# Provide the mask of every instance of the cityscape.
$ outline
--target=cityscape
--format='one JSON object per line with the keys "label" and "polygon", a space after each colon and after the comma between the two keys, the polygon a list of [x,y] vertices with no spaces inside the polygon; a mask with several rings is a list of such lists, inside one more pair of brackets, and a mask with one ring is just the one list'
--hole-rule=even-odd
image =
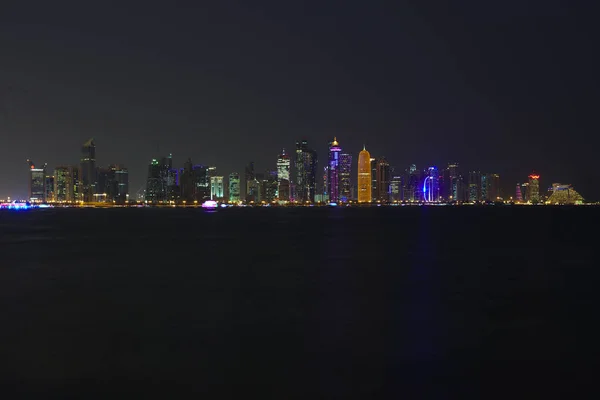
{"label": "cityscape", "polygon": [[33,206],[94,206],[103,207],[133,205],[156,206],[202,206],[210,208],[219,205],[263,205],[267,206],[320,205],[335,206],[340,205],[457,204],[480,204],[575,205],[584,204],[584,199],[571,185],[553,182],[547,189],[540,185],[541,175],[535,171],[514,186],[514,192],[502,193],[499,174],[474,170],[464,170],[458,162],[450,162],[444,167],[432,166],[418,169],[415,163],[404,169],[391,166],[385,156],[372,156],[365,145],[357,154],[345,150],[335,136],[329,144],[324,166],[319,166],[318,155],[305,139],[297,141],[293,153],[283,149],[272,161],[273,168],[263,171],[256,170],[253,161],[248,162],[243,173],[235,171],[224,174],[217,167],[195,163],[188,158],[180,168],[174,163],[172,154],[151,159],[148,165],[146,183],[137,193],[131,193],[128,168],[121,164],[110,164],[107,168],[96,165],[96,143],[92,137],[81,146],[79,165],[60,165],[50,169],[47,164],[37,164],[28,159],[29,174],[28,185],[30,196],[26,199],[4,199],[0,201],[2,208],[19,208]]}

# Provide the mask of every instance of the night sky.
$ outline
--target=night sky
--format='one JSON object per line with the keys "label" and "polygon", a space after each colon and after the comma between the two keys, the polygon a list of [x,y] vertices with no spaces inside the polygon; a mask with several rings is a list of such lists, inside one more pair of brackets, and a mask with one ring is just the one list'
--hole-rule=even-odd
{"label": "night sky", "polygon": [[274,169],[277,155],[283,147],[292,152],[296,140],[306,138],[319,154],[321,168],[326,157],[327,143],[336,135],[344,150],[357,154],[365,143],[373,156],[385,155],[396,168],[442,166],[456,159],[465,172],[474,169],[501,174],[502,187],[514,195],[513,187],[535,169],[540,175],[543,189],[553,182],[571,183],[587,199],[600,199],[599,170],[593,138],[598,134],[598,96],[597,29],[591,10],[562,1],[314,1],[200,1],[201,6],[190,7],[191,2],[63,2],[38,1],[4,2],[0,11],[0,196],[27,197],[27,158],[50,166],[79,162],[80,145],[92,136],[96,139],[98,164],[123,163],[129,168],[132,199],[144,183],[149,159],[171,152],[178,167],[190,156],[195,163],[216,165],[220,176],[239,171],[252,159],[258,170]]}

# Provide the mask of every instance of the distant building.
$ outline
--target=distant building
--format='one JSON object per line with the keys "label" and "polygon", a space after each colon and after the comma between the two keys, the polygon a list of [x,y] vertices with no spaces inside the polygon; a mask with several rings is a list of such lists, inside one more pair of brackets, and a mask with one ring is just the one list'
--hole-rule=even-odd
{"label": "distant building", "polygon": [[377,174],[376,178],[377,182],[376,199],[380,201],[385,202],[389,201],[389,195],[390,173],[390,165],[384,156],[380,156],[377,161]]}
{"label": "distant building", "polygon": [[94,195],[96,192],[97,175],[96,162],[96,147],[93,137],[83,144],[81,149],[80,170],[81,191],[80,195],[83,202],[90,202],[94,201]]}
{"label": "distant building", "polygon": [[45,195],[44,197],[46,202],[54,202],[55,200],[54,189],[54,185],[55,177],[52,175],[46,175],[45,178]]}
{"label": "distant building", "polygon": [[468,198],[469,202],[477,202],[482,200],[482,189],[481,191],[482,177],[481,172],[477,171],[469,171],[468,190]]}
{"label": "distant building", "polygon": [[358,161],[358,183],[357,187],[358,191],[357,195],[359,203],[370,203],[372,200],[372,180],[371,157],[369,153],[364,146],[363,149],[359,154]]}
{"label": "distant building", "polygon": [[535,204],[540,202],[539,183],[540,174],[533,173],[528,177],[529,179],[527,201],[532,203]]}
{"label": "distant building", "polygon": [[521,188],[521,184],[517,182],[516,187],[515,200],[518,202],[522,202],[523,200],[523,198]]}
{"label": "distant building", "polygon": [[54,193],[55,201],[60,203],[65,202],[71,202],[75,200],[73,194],[73,184],[72,167],[68,166],[59,166],[54,169]]}
{"label": "distant building", "polygon": [[435,202],[439,201],[440,197],[439,182],[439,172],[437,167],[433,166],[428,168],[426,177],[423,181],[423,187],[422,192],[423,196],[423,200],[427,202]]}
{"label": "distant building", "polygon": [[29,201],[34,202],[46,202],[46,170],[47,164],[45,164],[40,168],[36,168],[34,164],[31,160],[28,160],[29,168],[29,180],[28,184],[29,190]]}
{"label": "distant building", "polygon": [[347,202],[352,199],[352,185],[351,181],[352,161],[352,154],[341,153],[339,161],[339,200],[343,202]]}
{"label": "distant building", "polygon": [[552,204],[563,204],[565,205],[582,204],[584,200],[582,196],[572,188],[572,186],[567,184],[553,183],[552,188],[552,193],[547,201]]}
{"label": "distant building", "polygon": [[317,153],[313,150],[309,148],[306,140],[296,142],[296,158],[295,162],[296,176],[296,201],[305,202],[315,202],[316,186],[317,162]]}
{"label": "distant building", "polygon": [[341,148],[336,138],[334,136],[334,140],[329,144],[329,153],[327,183],[327,190],[329,197],[329,201],[334,202],[338,202],[340,198],[340,192],[339,194],[340,184],[340,160]]}
{"label": "distant building", "polygon": [[231,202],[236,203],[240,201],[240,177],[238,173],[234,172],[229,175],[229,202]]}
{"label": "distant building", "polygon": [[211,200],[222,200],[224,197],[224,181],[223,183],[224,178],[221,176],[213,176],[210,178],[211,186],[211,197],[210,195]]}
{"label": "distant building", "polygon": [[290,166],[291,165],[290,158],[288,154],[286,154],[285,149],[283,149],[277,160],[277,179],[278,185],[277,196],[280,201],[290,201]]}
{"label": "distant building", "polygon": [[400,175],[394,175],[393,173],[390,183],[390,192],[391,200],[396,202],[402,200],[403,188],[403,177]]}

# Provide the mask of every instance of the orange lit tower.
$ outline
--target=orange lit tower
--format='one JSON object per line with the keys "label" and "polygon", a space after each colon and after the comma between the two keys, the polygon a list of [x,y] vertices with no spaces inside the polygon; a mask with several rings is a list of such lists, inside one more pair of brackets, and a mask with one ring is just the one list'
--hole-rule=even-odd
{"label": "orange lit tower", "polygon": [[369,152],[365,148],[359,153],[358,162],[358,203],[370,203],[372,200],[372,190],[371,161],[371,157]]}

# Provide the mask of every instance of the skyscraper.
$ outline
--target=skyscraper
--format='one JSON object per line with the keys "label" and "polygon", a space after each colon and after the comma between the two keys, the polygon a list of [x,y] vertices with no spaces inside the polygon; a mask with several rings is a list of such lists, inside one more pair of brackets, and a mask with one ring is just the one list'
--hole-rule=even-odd
{"label": "skyscraper", "polygon": [[238,173],[234,172],[229,175],[229,201],[232,202],[236,203],[240,201],[240,177]]}
{"label": "skyscraper", "polygon": [[329,196],[329,201],[334,202],[339,202],[339,172],[341,147],[334,136],[334,140],[329,145],[329,152],[327,184],[327,189]]}
{"label": "skyscraper", "polygon": [[277,173],[278,193],[278,197],[280,201],[290,201],[290,159],[289,155],[285,153],[285,149],[283,149],[277,160]]}
{"label": "skyscraper", "polygon": [[296,172],[296,200],[303,202],[315,202],[317,163],[317,153],[313,150],[309,148],[306,140],[303,140],[296,143],[296,158],[295,162]]}
{"label": "skyscraper", "polygon": [[440,197],[439,182],[439,172],[437,167],[433,166],[428,168],[426,176],[423,182],[423,191],[422,189],[423,196],[423,200],[427,202],[434,202],[439,201]]}
{"label": "skyscraper", "polygon": [[250,161],[245,168],[245,182],[246,194],[245,198],[247,202],[257,201],[259,196],[258,189],[258,183],[256,179],[254,168],[254,162]]}
{"label": "skyscraper", "polygon": [[28,184],[29,190],[29,201],[34,202],[46,202],[46,164],[43,165],[42,168],[36,168],[31,160],[27,160],[29,165],[29,180]]}
{"label": "skyscraper", "polygon": [[482,200],[481,189],[481,181],[482,179],[480,171],[470,171],[469,175],[468,198],[469,202],[476,202]]}
{"label": "skyscraper", "polygon": [[448,163],[448,172],[449,178],[447,183],[448,187],[449,200],[454,201],[458,201],[462,200],[462,188],[461,181],[460,177],[458,173],[458,163],[454,162]]}
{"label": "skyscraper", "polygon": [[522,202],[523,200],[523,198],[521,190],[521,184],[519,183],[516,184],[516,189],[515,198],[517,202]]}
{"label": "skyscraper", "polygon": [[352,155],[344,153],[340,154],[339,169],[339,201],[346,202],[350,200],[352,195],[351,192],[352,190],[351,177]]}
{"label": "skyscraper", "polygon": [[540,175],[534,172],[529,177],[528,193],[527,198],[528,202],[535,204],[540,202],[539,185],[539,181]]}
{"label": "skyscraper", "polygon": [[377,200],[385,202],[389,201],[389,195],[390,173],[390,165],[384,156],[380,156],[377,161],[377,185],[376,196]]}
{"label": "skyscraper", "polygon": [[80,176],[81,184],[81,191],[82,201],[86,202],[90,202],[94,200],[94,195],[96,191],[95,187],[97,178],[96,175],[97,172],[96,167],[96,152],[95,154],[96,147],[93,138],[82,144],[80,166],[81,172]]}
{"label": "skyscraper", "polygon": [[370,154],[366,149],[364,146],[363,149],[359,154],[358,161],[358,203],[370,203],[372,200],[372,179],[371,158]]}
{"label": "skyscraper", "polygon": [[210,180],[211,184],[211,200],[222,200],[224,197],[224,181],[223,176],[211,176]]}
{"label": "skyscraper", "polygon": [[60,166],[55,168],[54,173],[55,178],[54,181],[54,193],[56,202],[69,202],[74,201],[73,196],[73,178],[71,172],[72,168],[68,166]]}

